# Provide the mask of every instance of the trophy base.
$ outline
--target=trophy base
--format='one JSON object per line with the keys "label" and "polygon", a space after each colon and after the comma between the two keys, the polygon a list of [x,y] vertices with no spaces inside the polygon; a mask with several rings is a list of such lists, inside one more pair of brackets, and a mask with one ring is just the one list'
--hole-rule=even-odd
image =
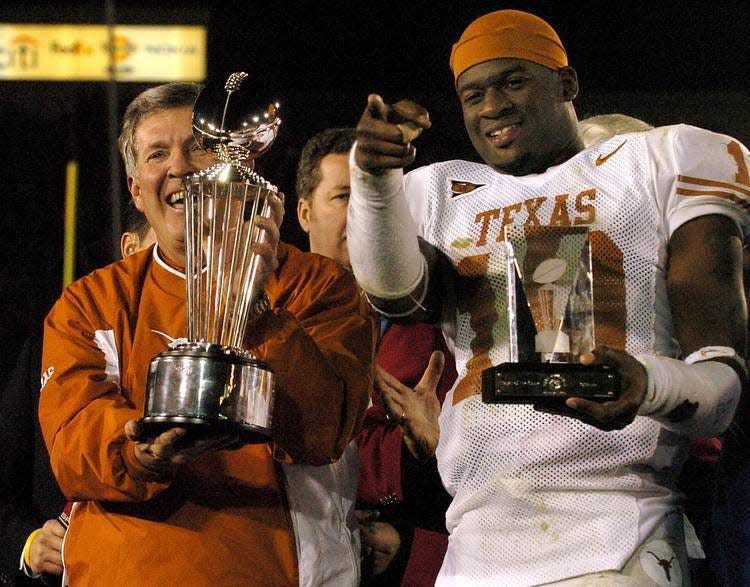
{"label": "trophy base", "polygon": [[145,416],[138,421],[141,431],[141,439],[148,439],[153,438],[170,429],[177,427],[184,428],[188,431],[182,444],[187,444],[192,441],[213,438],[220,436],[237,436],[237,441],[230,446],[249,444],[259,444],[271,442],[271,430],[264,427],[237,423],[229,420],[219,420],[180,416]]}
{"label": "trophy base", "polygon": [[147,381],[144,414],[140,422],[145,437],[153,437],[170,428],[183,426],[189,430],[188,438],[207,438],[219,436],[237,437],[241,443],[264,443],[270,441],[273,398],[273,374],[266,365],[239,350],[201,343],[187,342],[162,353],[152,360]]}
{"label": "trophy base", "polygon": [[601,402],[618,400],[621,390],[621,380],[618,372],[605,365],[585,365],[577,363],[524,363],[505,363],[484,370],[482,376],[482,399],[484,403],[495,404],[526,404],[560,406],[570,397],[580,397],[588,400]]}
{"label": "trophy base", "polygon": [[138,422],[140,429],[140,440],[152,439],[173,428],[179,427],[187,430],[186,435],[177,440],[175,448],[180,450],[199,440],[204,440],[230,434],[231,430],[225,422],[204,419],[195,417],[175,416],[149,416],[141,418]]}
{"label": "trophy base", "polygon": [[255,426],[244,424],[235,424],[233,429],[239,434],[239,442],[243,444],[263,444],[271,441],[271,433],[270,429],[264,428],[259,426]]}
{"label": "trophy base", "polygon": [[229,429],[229,423],[210,419],[196,417],[173,415],[158,416],[150,415],[142,417],[138,422],[145,437],[154,437],[169,429],[176,427],[180,427],[185,428],[192,432],[199,433],[204,436],[216,435],[224,433]]}

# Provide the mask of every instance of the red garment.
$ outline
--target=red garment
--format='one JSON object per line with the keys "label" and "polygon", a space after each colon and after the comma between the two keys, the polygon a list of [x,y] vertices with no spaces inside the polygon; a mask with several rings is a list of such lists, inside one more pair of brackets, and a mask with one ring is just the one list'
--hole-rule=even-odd
{"label": "red garment", "polygon": [[448,532],[439,532],[427,530],[420,528],[415,528],[408,562],[401,581],[402,587],[434,587],[448,544]]}
{"label": "red garment", "polygon": [[[282,468],[272,457],[270,444],[248,445],[235,450],[209,451],[178,470],[174,478],[159,477],[143,468],[135,457],[134,444],[124,437],[124,423],[142,415],[148,365],[153,356],[166,349],[170,338],[185,336],[185,279],[148,250],[90,274],[67,288],[46,319],[43,366],[46,381],[40,399],[40,418],[54,472],[66,497],[79,502],[72,514],[63,553],[71,585],[297,585],[298,577],[295,540],[286,506]],[[367,398],[373,347],[373,326],[351,275],[328,260],[280,244],[279,267],[265,285],[274,309],[251,322],[244,344],[274,370],[276,391],[273,418],[274,452],[298,463],[323,464],[337,459],[358,428]]]}
{"label": "red garment", "polygon": [[[408,522],[415,527],[409,559],[402,580],[410,579],[408,585],[433,585],[447,548],[447,534],[420,529],[420,525],[444,526],[444,510],[440,505],[429,507],[440,500],[433,501],[431,495],[421,493],[410,499],[409,488],[402,485],[402,434],[399,427],[386,419],[386,413],[381,399],[376,392],[372,400],[373,404],[367,411],[363,428],[357,437],[360,459],[358,502],[360,508],[381,510],[381,520],[388,521],[389,511],[398,510],[393,525],[399,526],[404,517],[410,518]],[[446,358],[444,370],[436,391],[441,404],[456,379],[455,363],[439,328],[426,324],[392,325],[388,327],[378,346],[377,363],[404,384],[413,388],[422,377],[433,351],[441,350]],[[432,519],[426,521],[423,514]],[[402,543],[402,548],[410,547]]]}

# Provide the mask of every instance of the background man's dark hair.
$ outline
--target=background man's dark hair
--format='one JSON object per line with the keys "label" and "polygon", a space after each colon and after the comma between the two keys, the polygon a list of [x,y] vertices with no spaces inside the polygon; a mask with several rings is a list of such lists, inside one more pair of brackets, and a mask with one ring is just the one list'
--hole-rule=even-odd
{"label": "background man's dark hair", "polygon": [[320,161],[327,155],[333,153],[348,153],[355,141],[355,130],[351,128],[331,128],[319,132],[309,139],[302,151],[297,168],[296,190],[297,198],[309,200],[320,182]]}
{"label": "background man's dark hair", "polygon": [[145,215],[137,209],[131,200],[128,204],[125,211],[125,216],[123,226],[123,231],[136,233],[140,239],[144,238],[150,227]]}

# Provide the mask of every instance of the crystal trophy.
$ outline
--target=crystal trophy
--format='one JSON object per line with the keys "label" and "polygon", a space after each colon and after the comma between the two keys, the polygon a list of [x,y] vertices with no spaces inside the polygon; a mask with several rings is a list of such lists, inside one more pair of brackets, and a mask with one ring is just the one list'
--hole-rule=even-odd
{"label": "crystal trophy", "polygon": [[482,375],[482,396],[485,403],[527,403],[553,406],[563,404],[568,397],[581,397],[596,401],[609,401],[619,398],[620,382],[618,373],[609,367],[600,365],[586,366],[580,363],[580,356],[593,350],[595,346],[593,283],[589,229],[585,227],[509,226],[504,230],[507,250],[507,287],[510,361],[485,369]]}

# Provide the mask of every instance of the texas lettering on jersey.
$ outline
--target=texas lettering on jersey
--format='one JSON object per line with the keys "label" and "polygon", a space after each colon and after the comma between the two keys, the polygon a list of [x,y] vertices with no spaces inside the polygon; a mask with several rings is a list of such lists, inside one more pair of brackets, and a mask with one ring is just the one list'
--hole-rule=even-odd
{"label": "texas lettering on jersey", "polygon": [[[572,197],[568,194],[561,194],[550,197],[545,196],[535,197],[500,208],[494,208],[477,212],[474,222],[481,226],[479,236],[474,244],[478,247],[484,246],[489,238],[497,242],[503,241],[504,229],[507,225],[513,224],[517,216],[523,209],[526,213],[526,217],[522,224],[532,226],[569,226],[592,225],[596,220],[596,209],[594,204],[596,197],[596,190],[592,188],[584,190]],[[551,210],[544,211],[545,206],[548,202],[552,202]]]}

